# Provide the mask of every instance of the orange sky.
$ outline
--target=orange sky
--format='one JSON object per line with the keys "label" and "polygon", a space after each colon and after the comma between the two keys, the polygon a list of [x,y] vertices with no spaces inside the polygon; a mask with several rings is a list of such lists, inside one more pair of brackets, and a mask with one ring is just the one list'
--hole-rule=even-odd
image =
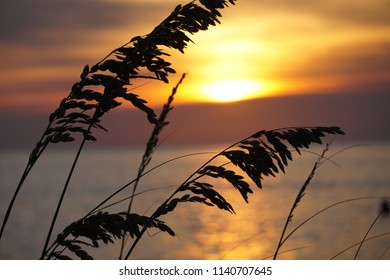
{"label": "orange sky", "polygon": [[[154,105],[164,102],[172,87],[183,72],[189,73],[175,102],[213,101],[277,95],[321,93],[385,91],[390,88],[390,19],[388,15],[390,5],[388,0],[327,0],[307,1],[270,0],[252,1],[238,0],[236,5],[223,10],[222,24],[207,31],[199,33],[191,37],[196,44],[188,46],[185,56],[170,49],[172,63],[178,74],[172,77],[170,86],[154,82],[137,89],[137,93]],[[84,0],[24,0],[3,2],[0,14],[0,49],[2,64],[0,71],[0,108],[8,107],[55,108],[78,78],[85,64],[94,64],[112,50],[135,36],[149,33],[179,2],[185,5],[186,1],[135,0],[131,1],[115,0],[88,1]]]}

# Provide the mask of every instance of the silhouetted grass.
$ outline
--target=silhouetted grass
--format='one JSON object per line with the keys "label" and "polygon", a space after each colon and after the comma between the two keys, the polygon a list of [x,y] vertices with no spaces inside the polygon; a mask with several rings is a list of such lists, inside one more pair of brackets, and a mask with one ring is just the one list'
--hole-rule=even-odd
{"label": "silhouetted grass", "polygon": [[284,228],[283,227],[282,233],[273,258],[275,260],[281,247],[283,244],[287,239],[283,239],[286,232],[288,226],[291,221],[292,221],[293,217],[294,210],[297,208],[305,193],[306,189],[314,176],[317,169],[321,164],[325,154],[328,150],[329,149],[329,145],[328,143],[320,156],[319,156],[312,169],[308,177],[299,191],[290,211],[287,217]]}
{"label": "silhouetted grass", "polygon": [[[153,109],[131,87],[134,80],[150,80],[169,83],[169,76],[176,72],[167,60],[169,48],[183,52],[188,43],[192,41],[188,36],[220,23],[220,10],[236,2],[233,0],[208,0],[177,6],[172,13],[147,35],[135,37],[125,44],[113,51],[93,66],[86,65],[80,76],[80,80],[73,85],[68,96],[62,100],[58,107],[49,117],[49,123],[30,155],[29,160],[7,209],[0,233],[1,238],[13,208],[14,203],[28,175],[49,144],[79,141],[79,145],[53,214],[41,254],[41,259],[70,259],[76,257],[82,259],[93,259],[89,249],[98,248],[105,244],[121,241],[119,259],[128,259],[148,229],[155,229],[175,237],[175,231],[161,219],[168,214],[174,212],[177,206],[189,203],[201,204],[235,214],[234,207],[215,186],[213,182],[223,181],[228,183],[247,204],[252,193],[263,188],[263,178],[274,177],[284,172],[293,158],[291,150],[295,150],[299,156],[303,149],[309,149],[312,144],[323,144],[322,139],[329,135],[344,135],[343,131],[337,126],[323,127],[293,127],[270,130],[261,130],[227,147],[214,155],[178,185],[154,211],[150,216],[136,213],[133,209],[133,201],[139,193],[138,186],[143,177],[152,171],[156,172],[158,166],[146,171],[158,146],[160,133],[168,123],[167,119],[176,93],[185,76],[184,74],[172,91],[158,118]],[[85,215],[68,226],[53,239],[53,230],[58,219],[63,202],[81,154],[88,141],[97,141],[94,130],[106,130],[101,124],[101,119],[110,111],[124,103],[128,103],[145,114],[147,120],[154,128],[148,141],[135,178],[106,198]],[[318,167],[324,159],[324,154],[328,149],[327,145],[305,183],[299,192],[289,214],[273,259],[275,259],[281,247],[290,235],[284,236],[294,213]],[[122,212],[110,212],[110,207],[124,201],[128,203]],[[119,199],[118,194],[129,191],[126,199]],[[221,158],[226,164],[215,164]],[[361,244],[368,240],[365,235]],[[133,240],[129,245],[127,240]]]}

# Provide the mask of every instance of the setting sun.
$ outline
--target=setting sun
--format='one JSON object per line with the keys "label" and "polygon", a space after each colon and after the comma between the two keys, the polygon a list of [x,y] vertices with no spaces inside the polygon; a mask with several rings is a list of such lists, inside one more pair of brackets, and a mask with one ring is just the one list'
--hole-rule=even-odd
{"label": "setting sun", "polygon": [[229,102],[247,99],[258,95],[264,89],[264,85],[260,83],[255,81],[245,80],[227,80],[225,81],[219,81],[207,84],[202,88],[202,92],[204,93],[206,98],[212,101],[223,102]]}

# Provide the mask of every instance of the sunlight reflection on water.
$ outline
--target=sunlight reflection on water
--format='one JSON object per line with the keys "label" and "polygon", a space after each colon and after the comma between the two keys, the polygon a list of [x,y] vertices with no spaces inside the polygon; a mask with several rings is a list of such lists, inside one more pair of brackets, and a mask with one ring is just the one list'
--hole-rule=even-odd
{"label": "sunlight reflection on water", "polygon": [[[233,206],[237,215],[198,204],[180,205],[175,211],[162,218],[178,234],[175,238],[163,233],[147,232],[131,258],[140,259],[262,259],[273,255],[286,218],[297,193],[309,173],[316,158],[313,154],[305,154],[287,167],[287,174],[283,174],[274,179],[266,178],[262,191],[253,186],[254,194],[247,205],[231,185],[219,181],[218,188]],[[334,158],[341,168],[329,162],[320,168],[295,212],[288,232],[314,213],[336,202],[358,197],[390,197],[389,187],[390,179],[390,145],[381,145],[369,147],[359,147],[353,150],[346,151]],[[29,179],[17,203],[4,237],[0,242],[0,259],[33,259],[38,257],[58,193],[74,154],[64,151],[51,151],[43,159]],[[348,246],[360,241],[377,214],[380,200],[376,198],[349,202],[330,209],[319,215],[296,231],[281,249],[278,259],[329,259]],[[134,177],[142,150],[128,149],[88,150],[82,159],[62,211],[62,218],[57,227],[57,232],[90,209],[101,200]],[[175,189],[170,186],[179,184],[210,155],[204,155],[185,158],[162,167],[144,178],[139,190],[167,187],[161,190],[146,193],[137,197],[134,208],[140,214],[149,214]],[[0,213],[2,218],[28,153],[22,151],[2,152],[0,163],[1,196]],[[390,235],[384,235],[364,244],[358,258],[377,259],[390,245]],[[192,147],[160,150],[156,155],[153,162],[158,163],[178,155],[194,152],[218,149]],[[378,220],[368,237],[390,232],[390,218]],[[118,256],[118,247],[90,252],[97,258],[112,259]],[[357,246],[338,257],[342,259],[353,259]],[[126,203],[116,207],[121,211],[126,208]],[[333,146],[329,154],[341,148]],[[390,259],[389,251],[382,258]]]}

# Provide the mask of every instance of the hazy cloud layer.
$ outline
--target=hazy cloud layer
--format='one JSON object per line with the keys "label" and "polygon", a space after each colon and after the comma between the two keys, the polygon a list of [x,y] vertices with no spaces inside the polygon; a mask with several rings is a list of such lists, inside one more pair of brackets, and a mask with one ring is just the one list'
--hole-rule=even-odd
{"label": "hazy cloud layer", "polygon": [[[172,56],[171,61],[178,72],[190,72],[185,84],[199,84],[202,79],[229,79],[238,75],[258,79],[267,79],[282,83],[295,78],[306,83],[311,79],[333,76],[352,78],[357,83],[377,84],[382,88],[388,84],[384,76],[389,74],[390,33],[389,0],[383,0],[320,0],[316,1],[300,0],[264,0],[258,1],[238,0],[236,7],[231,7],[223,11],[222,25],[192,37],[197,45],[191,45],[185,56]],[[52,93],[52,99],[61,100],[78,77],[84,65],[95,63],[113,49],[135,36],[147,33],[166,17],[178,3],[184,4],[190,1],[172,0],[168,1],[152,0],[7,0],[0,5],[0,48],[2,67],[0,71],[0,105],[17,103],[24,100],[29,103],[27,96],[45,97]],[[376,75],[374,80],[367,80]],[[43,101],[41,106],[48,106]],[[221,73],[220,78],[214,75]]]}
{"label": "hazy cloud layer", "polygon": [[[135,36],[147,33],[167,15],[175,5],[173,4],[150,3],[146,5],[137,1],[57,0],[20,0],[8,1],[1,3],[0,14],[0,47],[2,67],[0,71],[0,96],[3,100],[0,105],[15,103],[13,99],[21,101],[25,97],[50,93],[60,100],[61,96],[65,95],[77,77],[85,64],[91,64],[96,62],[114,48],[123,44]],[[43,106],[48,105],[42,102]]]}
{"label": "hazy cloud layer", "polygon": [[[369,95],[365,94],[355,95],[346,94],[328,95],[296,96],[284,98],[270,98],[226,104],[203,104],[178,106],[171,113],[169,118],[170,124],[163,132],[162,139],[168,136],[163,145],[170,145],[232,143],[261,129],[272,129],[293,126],[329,126],[336,125],[341,126],[348,135],[335,139],[337,143],[344,140],[352,141],[361,144],[367,144],[377,140],[390,141],[390,130],[383,129],[389,126],[390,112],[388,108],[390,97],[387,93],[375,94]],[[98,141],[89,145],[109,145],[118,146],[143,145],[148,138],[151,128],[147,121],[144,113],[136,110],[118,110],[109,113],[103,120],[103,124],[110,132],[96,132]],[[48,113],[36,113],[25,110],[18,112],[7,110],[0,110],[0,127],[7,133],[0,138],[0,148],[25,147],[32,147],[39,137],[47,121]],[[7,120],[14,119],[12,123]]]}
{"label": "hazy cloud layer", "polygon": [[291,1],[281,0],[263,0],[261,1],[251,1],[247,11],[249,12],[258,13],[259,15],[272,13],[276,11],[284,11],[305,13],[325,18],[329,20],[336,21],[350,22],[354,24],[369,25],[384,25],[388,26],[390,23],[390,17],[387,15],[390,8],[390,2],[387,0],[346,0],[342,1],[338,0],[319,0],[315,1],[307,0],[295,0]]}
{"label": "hazy cloud layer", "polygon": [[0,36],[3,42],[15,42],[33,44],[48,44],[52,43],[50,39],[55,39],[54,44],[67,42],[65,37],[63,42],[58,41],[64,31],[66,35],[74,32],[76,33],[93,32],[108,28],[112,29],[119,28],[126,26],[131,29],[143,24],[147,24],[152,20],[158,21],[162,11],[162,4],[153,4],[153,6],[148,6],[130,1],[126,2],[81,0],[16,0],[3,2],[0,11]]}

